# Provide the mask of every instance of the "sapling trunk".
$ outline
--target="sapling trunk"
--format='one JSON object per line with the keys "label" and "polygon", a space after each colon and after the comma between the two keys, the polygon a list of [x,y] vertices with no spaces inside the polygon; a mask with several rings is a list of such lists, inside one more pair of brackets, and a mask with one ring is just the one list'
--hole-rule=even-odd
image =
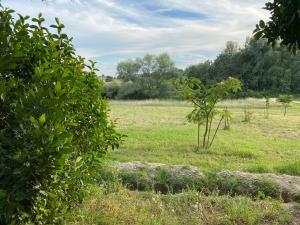
{"label": "sapling trunk", "polygon": [[268,97],[264,98],[266,99],[265,110],[265,118],[268,119],[269,117],[269,112],[270,102],[270,98]]}
{"label": "sapling trunk", "polygon": [[224,120],[224,124],[225,122],[224,126],[224,130],[229,130],[230,128],[229,118],[226,116]]}
{"label": "sapling trunk", "polygon": [[208,147],[206,145],[207,134],[208,132],[209,120],[209,116],[206,116],[205,121],[206,119],[205,126],[205,131],[203,137],[203,148],[204,148]]}
{"label": "sapling trunk", "polygon": [[219,129],[221,123],[224,117],[225,116],[222,116],[216,129],[214,135],[210,144],[209,143],[209,147],[211,147],[215,138],[216,135]]}
{"label": "sapling trunk", "polygon": [[212,113],[209,118],[210,122],[209,120],[209,126],[208,130],[207,141],[206,146],[209,146],[210,138],[210,134],[211,128],[213,117],[213,113]]}
{"label": "sapling trunk", "polygon": [[287,105],[285,105],[284,108],[284,116],[286,116],[287,109]]}
{"label": "sapling trunk", "polygon": [[230,129],[230,121],[228,117],[227,117],[226,121],[227,119],[227,129]]}
{"label": "sapling trunk", "polygon": [[198,127],[197,131],[197,135],[198,141],[197,139],[198,143],[197,141],[198,145],[198,150],[200,147],[200,124],[201,124],[199,120],[198,122],[198,126],[197,129]]}

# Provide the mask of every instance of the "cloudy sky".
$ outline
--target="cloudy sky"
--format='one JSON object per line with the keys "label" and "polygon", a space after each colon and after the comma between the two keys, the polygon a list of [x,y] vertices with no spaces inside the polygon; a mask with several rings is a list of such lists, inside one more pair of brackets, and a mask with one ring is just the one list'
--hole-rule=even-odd
{"label": "cloudy sky", "polygon": [[74,43],[78,54],[98,62],[101,73],[114,75],[117,62],[128,59],[142,56],[147,53],[156,54],[167,52],[174,60],[177,66],[183,68],[188,65],[202,62],[208,59],[214,59],[223,49],[228,40],[237,41],[241,47],[247,36],[251,35],[256,23],[261,19],[267,19],[269,15],[262,8],[267,0],[139,0],[49,0],[45,3],[40,0],[2,0],[2,5],[15,9],[19,13],[37,17],[38,12],[42,12],[49,24],[54,23],[54,17],[58,17],[66,26],[65,32],[74,38]]}

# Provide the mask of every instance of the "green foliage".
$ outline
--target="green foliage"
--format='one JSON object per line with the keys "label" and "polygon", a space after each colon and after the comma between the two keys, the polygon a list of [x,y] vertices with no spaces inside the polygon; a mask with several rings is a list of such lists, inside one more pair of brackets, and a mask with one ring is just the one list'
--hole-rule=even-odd
{"label": "green foliage", "polygon": [[146,77],[149,79],[155,79],[157,80],[162,79],[167,80],[176,77],[178,74],[178,70],[168,54],[164,53],[157,56],[153,55],[147,54],[142,58],[138,58],[134,60],[131,60],[120,62],[117,67],[117,72],[118,78],[128,82],[129,80],[133,81],[141,77]]}
{"label": "green foliage", "polygon": [[122,85],[123,85],[123,82],[121,80],[113,79],[112,81],[108,82],[105,83],[104,87],[104,91],[105,97],[112,99],[116,98]]}
{"label": "green foliage", "polygon": [[142,77],[133,81],[126,81],[118,79],[115,79],[110,82],[105,83],[103,95],[111,99],[148,99],[165,98],[169,98],[174,93],[174,88],[172,83],[165,80],[158,81],[154,79],[150,79]]}
{"label": "green foliage", "polygon": [[291,95],[280,95],[277,100],[279,102],[283,105],[284,109],[284,116],[286,115],[287,111],[287,109],[292,101],[293,101],[293,96]]}
{"label": "green foliage", "polygon": [[[239,80],[229,77],[228,79],[217,84],[213,86],[205,86],[202,81],[196,78],[179,80],[177,82],[179,94],[185,98],[185,99],[193,104],[194,108],[191,114],[188,115],[188,119],[193,121],[197,121],[198,125],[198,138],[199,136],[199,128],[202,123],[206,124],[205,125],[205,131],[204,129],[202,148],[210,148],[213,142],[218,130],[221,123],[225,116],[222,116],[216,129],[211,139],[211,133],[212,123],[215,116],[219,113],[216,108],[216,104],[230,94],[238,92],[241,88],[241,84]],[[199,147],[199,137],[198,139],[198,149]]]}
{"label": "green foliage", "polygon": [[[167,54],[164,53],[157,56],[148,54],[142,58],[138,58],[134,60],[130,60],[124,61],[119,63],[117,67],[117,78],[122,81],[117,91],[117,95],[110,96],[109,91],[107,96],[112,98],[121,99],[137,99],[166,98],[170,98],[174,92],[174,87],[171,80],[178,77],[181,73],[181,71],[175,67],[175,64]],[[110,88],[111,84],[108,84],[108,88]]]}
{"label": "green foliage", "polygon": [[299,63],[300,57],[299,53],[293,55],[286,47],[277,45],[273,48],[269,46],[266,39],[256,40],[252,38],[247,40],[244,46],[237,49],[234,44],[227,44],[227,46],[221,54],[212,62],[205,62],[185,68],[185,75],[189,77],[195,77],[200,79],[205,84],[211,85],[227,78],[229,74],[234,74],[236,78],[241,81],[243,88],[243,92],[240,92],[234,95],[240,97],[255,97],[260,98],[265,96],[266,94],[271,97],[284,93],[299,93],[300,89],[300,68]]}
{"label": "green foliage", "polygon": [[0,224],[22,224],[30,221],[37,224],[58,223],[60,214],[75,205],[82,198],[86,184],[93,175],[93,168],[97,166],[97,159],[103,156],[109,147],[118,147],[121,136],[114,129],[114,123],[108,120],[108,103],[101,98],[102,83],[96,76],[96,70],[94,61],[90,65],[86,65],[81,57],[76,55],[71,40],[63,31],[64,25],[56,18],[56,24],[49,26],[55,29],[57,33],[51,33],[48,28],[43,26],[44,19],[41,14],[36,18],[32,18],[32,22],[28,22],[29,16],[18,15],[18,19],[13,19],[13,10],[1,8],[0,15],[0,144]]}
{"label": "green foliage", "polygon": [[236,78],[240,80],[243,87],[243,91],[231,95],[228,97],[250,97],[261,98],[267,96],[273,97],[283,93],[300,93],[300,67],[299,63],[300,57],[300,53],[292,54],[286,47],[276,44],[273,49],[268,43],[266,39],[255,40],[254,38],[248,38],[245,43],[244,47],[238,47],[237,43],[229,41],[223,51],[217,57],[214,61],[207,61],[195,65],[189,66],[183,71],[177,68],[172,60],[167,54],[156,55],[147,55],[142,58],[120,62],[117,68],[118,79],[122,80],[121,86],[118,93],[112,98],[125,99],[174,98],[176,90],[172,84],[172,80],[175,80],[180,77],[185,76],[192,78],[194,77],[200,79],[204,85],[212,86],[227,78],[229,74],[234,74]]}
{"label": "green foliage", "polygon": [[300,32],[299,28],[300,24],[300,16],[299,11],[300,5],[299,1],[295,0],[273,0],[273,2],[267,2],[265,8],[266,10],[270,11],[271,15],[270,21],[266,22],[262,20],[256,25],[256,29],[254,30],[255,36],[258,39],[262,37],[267,38],[269,43],[270,43],[274,46],[277,40],[280,40],[282,45],[288,46],[291,51],[295,53],[296,51],[300,49]]}

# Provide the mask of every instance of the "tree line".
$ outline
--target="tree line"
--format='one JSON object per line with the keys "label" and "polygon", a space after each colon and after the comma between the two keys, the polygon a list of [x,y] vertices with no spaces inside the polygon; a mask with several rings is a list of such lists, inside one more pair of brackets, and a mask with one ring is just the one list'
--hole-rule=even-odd
{"label": "tree line", "polygon": [[183,70],[176,67],[174,62],[168,54],[164,53],[156,56],[148,54],[141,58],[120,62],[117,66],[117,78],[106,77],[105,94],[108,98],[121,99],[136,99],[159,98],[176,98],[174,81],[180,77],[199,78],[205,85],[212,86],[221,81],[226,79],[231,76],[239,79],[242,83],[243,91],[236,94],[236,97],[252,97],[275,96],[286,93],[297,94],[300,92],[300,53],[291,53],[287,47],[282,46],[278,43],[273,46],[269,45],[266,39],[255,40],[254,38],[248,38],[243,47],[238,47],[237,43],[231,41],[227,42],[225,49],[213,61],[209,60],[198,64],[189,66]]}

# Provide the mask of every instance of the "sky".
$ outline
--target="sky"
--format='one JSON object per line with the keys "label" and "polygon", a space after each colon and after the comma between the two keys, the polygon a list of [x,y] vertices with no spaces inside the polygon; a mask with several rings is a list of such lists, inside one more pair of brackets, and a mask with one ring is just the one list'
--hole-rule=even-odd
{"label": "sky", "polygon": [[2,5],[14,9],[20,14],[36,17],[40,11],[46,19],[48,25],[53,24],[56,16],[66,26],[65,33],[72,37],[77,53],[87,59],[91,59],[96,61],[101,74],[114,75],[118,62],[143,56],[148,53],[153,54],[168,53],[175,62],[178,67],[183,68],[190,65],[214,59],[224,48],[227,41],[235,41],[242,47],[247,37],[251,36],[257,22],[261,19],[267,20],[269,16],[267,11],[262,8],[267,0],[138,0],[49,0],[45,2],[41,0],[2,0]]}

